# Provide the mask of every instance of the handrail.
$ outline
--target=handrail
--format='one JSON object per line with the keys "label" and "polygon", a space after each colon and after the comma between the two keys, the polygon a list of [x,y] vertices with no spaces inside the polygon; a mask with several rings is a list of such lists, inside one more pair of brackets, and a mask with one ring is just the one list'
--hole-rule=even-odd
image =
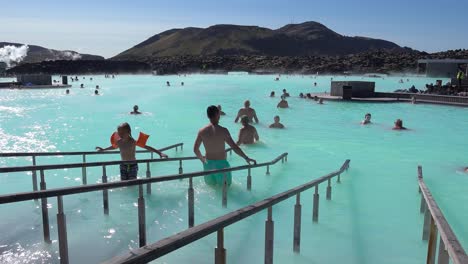
{"label": "handrail", "polygon": [[[117,151],[108,151],[104,152],[90,151],[78,151],[76,152],[7,152],[1,153],[0,151],[0,157],[23,157],[38,156],[36,157],[43,156],[63,156],[84,155],[97,155],[114,154],[118,154],[121,152]],[[184,143],[178,143],[159,149],[161,151],[169,150],[170,149],[179,147],[183,147]],[[144,150],[138,150],[137,153],[148,153],[152,151]]]}
{"label": "handrail", "polygon": [[[220,243],[220,232],[223,238],[223,229],[228,226],[244,219],[268,208],[268,218],[266,225],[266,230],[269,229],[268,222],[271,221],[272,207],[277,204],[295,195],[297,196],[301,193],[315,186],[317,191],[318,185],[323,182],[329,180],[333,177],[340,174],[349,167],[350,160],[348,159],[339,170],[326,175],[302,185],[247,206],[222,216],[161,240],[157,242],[131,251],[122,256],[118,256],[104,263],[108,264],[125,263],[146,263],[156,259],[213,233],[218,231],[218,246],[224,242]],[[272,263],[272,252],[265,252],[265,263]],[[216,263],[225,263],[225,249],[221,248],[224,254],[220,261],[216,255]],[[268,231],[267,231],[265,244],[272,243],[273,235],[268,239]],[[296,241],[296,233],[294,239]],[[299,196],[296,201],[299,201]]]}
{"label": "handrail", "polygon": [[[139,185],[166,181],[177,180],[208,175],[215,173],[222,173],[243,170],[267,166],[276,164],[280,160],[287,157],[288,153],[283,153],[272,161],[253,165],[243,165],[224,169],[204,171],[156,177],[152,178],[143,178],[132,180],[107,183],[90,184],[85,186],[80,186],[43,190],[32,192],[26,192],[4,195],[0,195],[0,204],[45,198],[96,191],[122,187]],[[122,161],[117,161],[113,162],[98,163],[102,166],[120,164]],[[137,160],[140,162],[155,162],[161,160],[154,160],[149,159],[145,160]],[[35,166],[38,167],[46,167],[50,165]],[[191,157],[189,158],[182,158],[185,159],[194,159]],[[94,165],[96,163],[89,163]],[[1,169],[0,172],[4,172]]]}
{"label": "handrail", "polygon": [[435,263],[436,244],[437,230],[440,234],[439,257],[438,263],[448,263],[449,256],[454,264],[468,264],[468,256],[450,226],[443,214],[425,183],[423,179],[422,171],[422,167],[418,165],[418,183],[421,194],[421,209],[420,211],[425,213],[423,233],[423,240],[427,240],[429,236],[427,263]]}

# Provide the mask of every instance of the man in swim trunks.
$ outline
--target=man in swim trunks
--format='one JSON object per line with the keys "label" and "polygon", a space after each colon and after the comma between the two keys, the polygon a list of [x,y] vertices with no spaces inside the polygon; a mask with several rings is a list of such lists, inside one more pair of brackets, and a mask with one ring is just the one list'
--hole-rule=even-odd
{"label": "man in swim trunks", "polygon": [[269,128],[278,128],[282,129],[285,128],[283,124],[281,123],[280,122],[280,118],[279,116],[275,116],[274,119],[274,123],[269,126]]}
{"label": "man in swim trunks", "polygon": [[240,117],[244,115],[248,116],[248,117],[251,123],[254,119],[256,123],[259,123],[259,121],[257,117],[256,112],[253,108],[250,108],[250,101],[248,100],[244,102],[244,108],[243,108],[239,110],[236,118],[235,119],[236,124],[239,121]]}
{"label": "man in swim trunks", "polygon": [[[252,163],[256,164],[255,160],[249,158],[239,147],[233,140],[229,132],[226,128],[219,125],[220,116],[219,109],[215,106],[212,105],[207,108],[207,115],[211,123],[199,130],[194,146],[194,152],[198,158],[202,161],[205,171],[218,169],[229,168],[230,166],[226,159],[225,144],[229,145],[235,153],[245,159],[248,164]],[[205,182],[210,185],[223,185],[224,177],[224,173],[205,175]],[[232,181],[232,177],[230,171],[226,173],[227,184],[230,185]],[[204,157],[201,153],[200,146],[203,143],[206,153]]]}

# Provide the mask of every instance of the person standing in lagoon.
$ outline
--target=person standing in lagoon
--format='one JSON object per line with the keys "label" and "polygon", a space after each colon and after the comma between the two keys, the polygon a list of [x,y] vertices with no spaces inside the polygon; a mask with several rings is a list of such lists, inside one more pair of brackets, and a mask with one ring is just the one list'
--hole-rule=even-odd
{"label": "person standing in lagoon", "polygon": [[287,101],[286,101],[284,96],[281,96],[281,101],[278,103],[277,108],[288,108],[289,106]]}
{"label": "person standing in lagoon", "polygon": [[270,94],[270,97],[275,97],[275,92],[273,90]]}
{"label": "person standing in lagoon", "polygon": [[138,105],[134,105],[132,113],[131,111],[130,114],[136,115],[141,114],[143,114],[137,110],[139,110],[139,109]]}
{"label": "person standing in lagoon", "polygon": [[396,130],[407,130],[407,128],[403,126],[403,121],[401,119],[397,119],[394,124],[396,125],[391,129]]}
{"label": "person standing in lagoon", "polygon": [[318,100],[318,104],[323,104],[323,98],[319,98]]}
{"label": "person standing in lagoon", "polygon": [[[228,144],[236,154],[245,159],[248,164],[252,163],[256,164],[255,160],[248,157],[233,140],[227,128],[225,128],[219,125],[220,115],[219,109],[213,105],[207,108],[207,116],[211,123],[201,129],[200,129],[194,144],[194,152],[203,164],[205,171],[219,169],[230,168],[230,165],[226,159],[225,144]],[[223,181],[224,177],[223,173],[218,173],[216,174],[211,174],[204,177],[206,183],[210,185],[223,185]],[[230,172],[226,173],[227,184],[230,185],[232,182],[232,177]],[[201,153],[200,146],[203,143],[206,153],[204,157]]]}
{"label": "person standing in lagoon", "polygon": [[259,121],[257,117],[256,112],[253,108],[250,108],[250,101],[248,100],[247,99],[244,103],[244,108],[240,109],[235,119],[236,124],[239,121],[240,117],[244,115],[248,116],[248,117],[251,123],[254,119],[256,123],[259,123]]}
{"label": "person standing in lagoon", "polygon": [[238,139],[237,143],[238,145],[245,144],[253,144],[258,141],[259,141],[259,136],[257,132],[256,128],[249,124],[250,122],[249,118],[246,116],[242,116],[241,118],[241,122],[243,126],[239,131]]}
{"label": "person standing in lagoon", "polygon": [[[125,163],[120,164],[120,174],[121,180],[132,180],[137,178],[138,168],[138,164],[134,161],[136,161],[136,147],[137,141],[132,137],[131,132],[131,128],[129,124],[125,122],[119,125],[117,129],[118,136],[121,138],[116,141],[117,148],[119,148],[122,161],[125,161]],[[157,153],[161,158],[168,158],[168,156],[160,151],[150,146],[145,145],[143,148],[150,151]],[[99,152],[110,150],[114,150],[114,146],[103,148],[97,146],[96,149]]]}
{"label": "person standing in lagoon", "polygon": [[269,126],[269,128],[277,128],[282,129],[286,127],[281,123],[280,122],[280,118],[279,116],[275,116],[274,119],[274,123]]}
{"label": "person standing in lagoon", "polygon": [[98,90],[95,90],[94,95],[99,95],[99,94]]}
{"label": "person standing in lagoon", "polygon": [[362,125],[371,124],[371,114],[369,113],[368,112],[365,116],[364,120],[361,122]]}

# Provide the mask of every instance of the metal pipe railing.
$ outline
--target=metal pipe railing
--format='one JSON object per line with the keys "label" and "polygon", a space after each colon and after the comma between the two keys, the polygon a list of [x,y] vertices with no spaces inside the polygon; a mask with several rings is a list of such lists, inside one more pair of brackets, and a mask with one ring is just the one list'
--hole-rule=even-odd
{"label": "metal pipe railing", "polygon": [[265,263],[269,264],[273,263],[274,224],[272,215],[273,211],[273,206],[291,197],[296,196],[294,228],[293,249],[296,253],[300,251],[300,233],[301,217],[300,194],[305,191],[313,187],[317,187],[320,183],[327,181],[336,176],[339,175],[349,168],[350,160],[346,160],[340,170],[328,174],[312,181],[245,207],[181,232],[175,235],[168,237],[157,242],[131,251],[121,256],[118,256],[103,263],[112,264],[147,263],[198,240],[213,233],[218,232],[217,247],[215,250],[215,264],[226,264],[226,250],[223,243],[224,237],[224,229],[229,226],[246,218],[264,210],[268,210],[267,217],[265,224]]}
{"label": "metal pipe railing", "polygon": [[[225,173],[234,171],[245,170],[249,171],[248,182],[251,177],[250,172],[252,168],[264,167],[276,164],[280,160],[284,163],[287,159],[288,153],[284,153],[272,161],[253,165],[246,165],[217,170],[195,172],[182,174],[164,176],[152,178],[150,177],[126,181],[113,182],[107,183],[106,165],[102,165],[103,171],[103,183],[55,189],[46,190],[44,175],[44,171],[40,169],[41,175],[41,189],[40,191],[0,195],[0,204],[12,203],[36,199],[41,199],[44,236],[45,242],[50,243],[50,236],[48,215],[47,202],[47,198],[56,197],[60,203],[58,209],[57,220],[59,236],[59,246],[61,258],[61,263],[68,263],[68,247],[65,216],[63,209],[63,203],[62,196],[95,191],[103,191],[103,206],[105,215],[109,214],[109,210],[108,189],[139,185],[138,205],[139,235],[140,247],[146,244],[145,204],[143,193],[143,185],[154,183],[174,180],[189,179],[188,197],[188,217],[189,228],[194,226],[195,219],[194,200],[193,182],[192,181],[193,177],[198,177],[208,175],[215,173]],[[223,206],[227,206],[227,183],[225,179],[223,186]],[[147,194],[150,194],[147,187]],[[250,190],[251,186],[247,188]]]}
{"label": "metal pipe railing", "polygon": [[424,222],[422,240],[428,240],[428,249],[426,263],[431,264],[435,263],[436,258],[437,232],[440,236],[438,254],[438,264],[448,264],[450,258],[453,264],[468,264],[468,257],[465,251],[447,221],[428,188],[423,180],[422,167],[418,165],[418,179],[419,191],[421,194],[421,203],[420,212],[424,214]]}

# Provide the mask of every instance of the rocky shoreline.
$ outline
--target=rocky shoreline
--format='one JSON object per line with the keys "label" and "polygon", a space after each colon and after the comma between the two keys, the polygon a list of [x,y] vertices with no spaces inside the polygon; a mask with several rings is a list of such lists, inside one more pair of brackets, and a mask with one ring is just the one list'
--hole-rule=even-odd
{"label": "rocky shoreline", "polygon": [[242,71],[260,74],[277,73],[320,74],[330,73],[335,74],[347,74],[380,73],[384,74],[401,73],[417,73],[417,59],[434,58],[440,59],[447,58],[468,58],[468,50],[456,50],[430,54],[423,52],[412,51],[404,52],[375,51],[343,56],[313,56],[291,57],[249,55],[227,56],[180,56],[149,58],[138,61],[105,60],[97,61],[90,60],[70,61],[51,61],[28,64],[23,64],[8,70],[9,74],[39,73],[56,74],[85,74],[108,73],[142,73],[173,74],[193,72],[206,73],[223,73],[231,71]]}

